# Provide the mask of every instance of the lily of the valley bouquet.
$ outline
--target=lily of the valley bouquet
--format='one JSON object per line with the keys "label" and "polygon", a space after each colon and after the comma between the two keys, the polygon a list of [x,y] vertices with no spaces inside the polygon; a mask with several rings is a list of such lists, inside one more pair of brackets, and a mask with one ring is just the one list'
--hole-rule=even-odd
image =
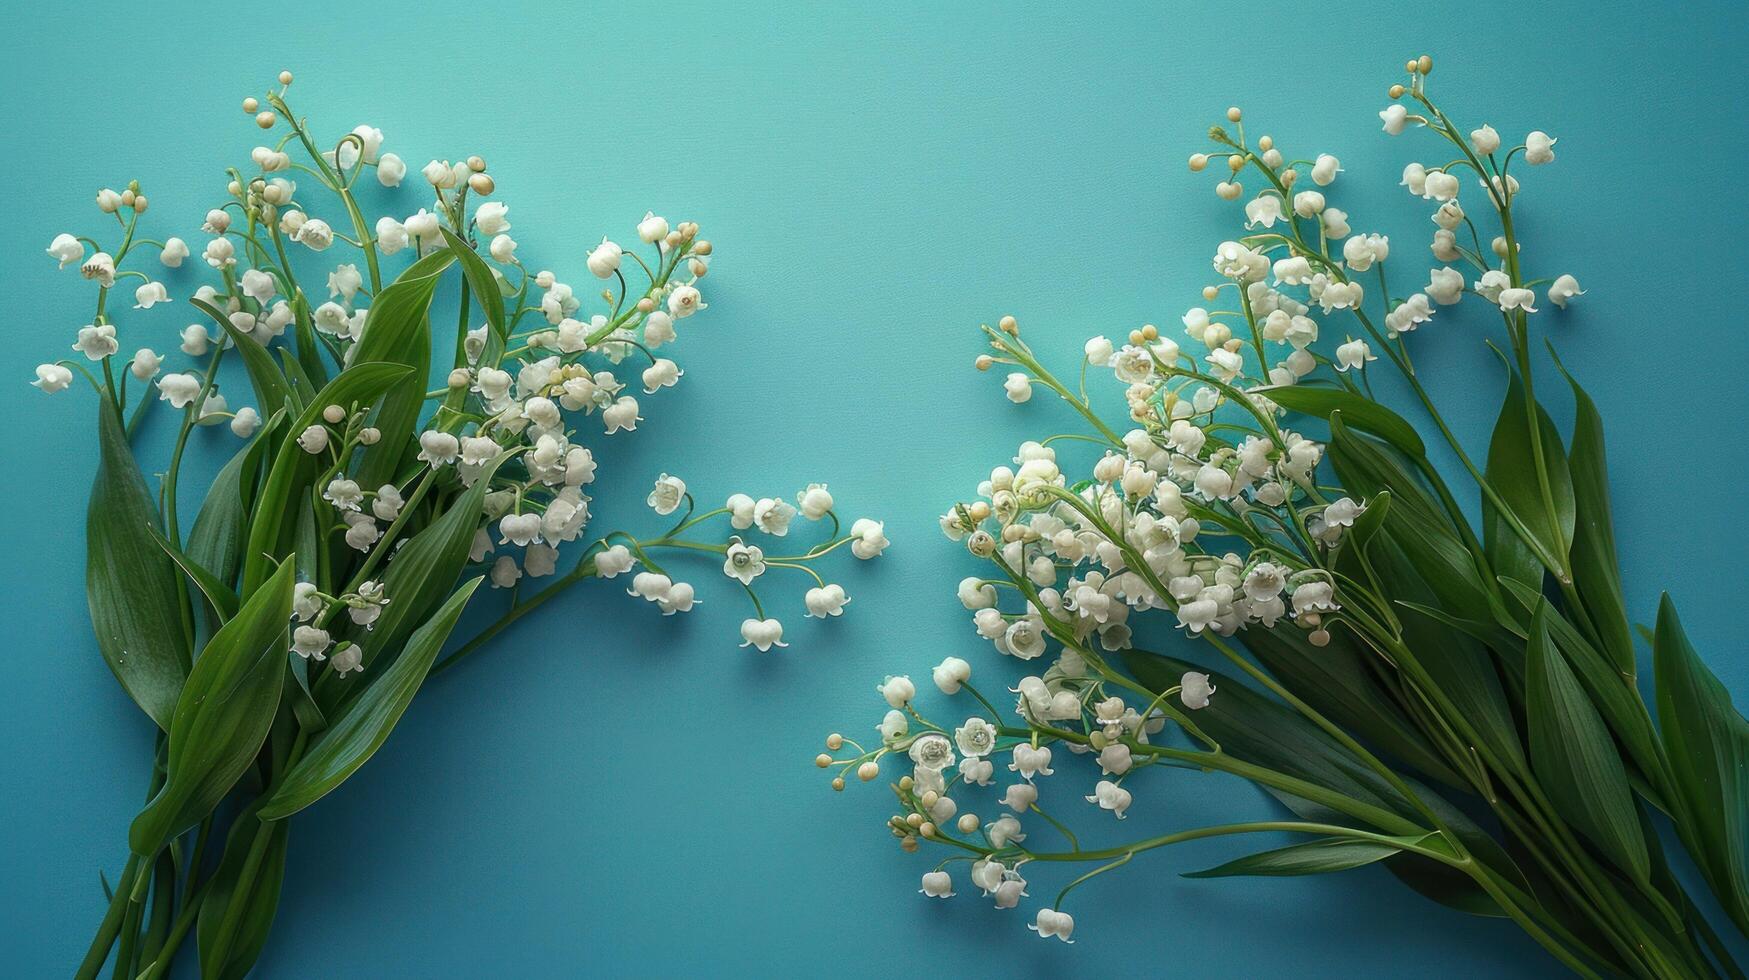
{"label": "lily of the valley bouquet", "polygon": [[[629,576],[631,593],[672,616],[697,604],[694,588],[657,563],[656,554],[703,555],[753,599],[741,646],[782,647],[782,628],[756,591],[766,571],[803,573],[807,614],[836,617],[849,599],[812,567],[841,545],[867,560],[887,547],[881,524],[864,519],[842,529],[824,484],[769,498],[735,494],[720,508],[699,510],[683,480],[663,473],[647,500],[669,526],[657,535],[587,534],[597,466],[588,443],[637,429],[644,401],[681,378],[676,363],[656,352],[676,340],[678,326],[706,308],[699,288],[713,251],[696,226],[647,214],[636,226],[638,245],[577,243],[603,311],[589,315],[571,284],[524,265],[484,160],[433,161],[416,174],[366,125],[329,143],[286,105],[287,72],[276,91],[243,105],[267,136],[230,175],[223,203],[206,214],[200,245],[146,237],[147,198],[137,183],[97,195],[107,232],[56,237],[48,252],[95,287],[95,310],[66,360],[40,366],[36,384],[48,393],[87,383],[95,393],[100,465],[89,503],[88,599],[101,653],[128,694],[158,729],[146,803],[128,830],[128,857],[78,976],[93,977],[113,955],[116,977],[162,977],[182,948],[196,949],[203,976],[243,976],[268,939],[287,858],[289,817],[338,787],[381,746],[427,676],[453,665],[519,617],[582,579]],[[229,427],[239,445],[207,488],[179,487],[185,454]],[[508,594],[502,616],[440,660],[458,618],[485,581]],[[173,289],[191,301],[197,322],[166,337],[128,323],[134,312],[168,302]],[[176,428],[171,458],[141,469],[130,444],[137,430],[155,424]],[[414,198],[393,215],[368,219],[355,191],[368,179]],[[433,298],[442,290],[458,297],[455,323],[433,322]],[[792,522],[830,525],[812,544],[789,545]]]}
{"label": "lily of the valley bouquet", "polygon": [[[1651,677],[1643,677],[1618,573],[1600,413],[1571,376],[1577,423],[1564,438],[1538,399],[1539,326],[1581,293],[1576,280],[1515,230],[1523,173],[1555,161],[1555,139],[1539,131],[1512,145],[1490,127],[1460,128],[1428,95],[1429,58],[1416,59],[1380,114],[1388,134],[1422,130],[1436,138],[1431,160],[1407,165],[1401,183],[1432,213],[1432,269],[1339,208],[1339,161],[1329,154],[1294,160],[1267,136],[1248,139],[1237,107],[1189,166],[1220,169],[1219,198],[1245,202],[1245,233],[1218,246],[1204,304],[1184,315],[1184,345],[1151,326],[1086,342],[1079,382],[1050,372],[1011,318],[1002,319],[977,367],[1002,366],[1013,402],[1046,388],[1083,415],[1088,431],[1031,441],[941,523],[986,568],[957,589],[979,635],[1031,671],[1007,692],[974,686],[971,662],[951,656],[933,669],[933,683],[959,707],[918,707],[918,683],[898,675],[879,686],[890,709],[868,745],[834,733],[817,764],[835,770],[834,786],[899,768],[890,830],[904,848],[940,857],[921,879],[927,897],[976,890],[1002,910],[1027,906],[1028,929],[1069,942],[1076,928],[1071,890],[1159,846],[1222,835],[1286,831],[1305,840],[1196,873],[1201,876],[1317,874],[1380,862],[1408,887],[1465,912],[1508,917],[1569,968],[1585,976],[1743,976],[1664,853],[1659,826],[1671,828],[1732,924],[1749,930],[1749,726],[1688,643],[1668,597],[1649,632]],[[1477,304],[1498,317],[1504,398],[1489,447],[1479,463],[1449,430],[1412,366],[1413,339],[1456,304]],[[1123,819],[1130,808],[1169,805],[1174,788],[1148,769],[1234,773],[1271,791],[1296,817],[1196,828],[1111,846],[1082,846],[1072,825]],[[1432,463],[1420,428],[1371,395],[1371,374],[1394,370],[1463,467],[1451,480]],[[1137,647],[1152,620],[1211,647],[1221,671]],[[1104,448],[1086,469],[1057,454],[1088,439]],[[1058,891],[1042,884],[1062,862],[1089,866]],[[1457,501],[1474,486],[1482,520],[1473,524]]]}

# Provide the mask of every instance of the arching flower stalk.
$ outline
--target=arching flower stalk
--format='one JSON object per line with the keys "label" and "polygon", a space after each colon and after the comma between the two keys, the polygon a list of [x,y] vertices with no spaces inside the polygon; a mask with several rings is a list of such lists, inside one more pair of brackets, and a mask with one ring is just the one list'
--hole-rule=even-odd
{"label": "arching flower stalk", "polygon": [[[940,519],[943,531],[985,567],[957,587],[975,630],[998,653],[1026,664],[1007,702],[972,685],[972,664],[952,656],[933,669],[935,686],[964,703],[941,724],[920,713],[908,676],[880,685],[889,710],[867,745],[835,733],[817,760],[838,789],[899,765],[890,830],[908,852],[930,845],[945,857],[924,874],[923,894],[948,898],[969,882],[1000,908],[1020,907],[1056,862],[1092,866],[1054,895],[1040,892],[1029,930],[1068,941],[1077,926],[1064,902],[1075,886],[1160,846],[1214,836],[1286,830],[1312,839],[1200,872],[1202,876],[1329,873],[1381,861],[1407,885],[1465,909],[1509,917],[1571,969],[1586,976],[1740,975],[1668,865],[1650,828],[1664,813],[1735,924],[1749,927],[1749,868],[1742,845],[1749,816],[1748,727],[1689,646],[1666,598],[1651,645],[1660,712],[1654,724],[1636,688],[1636,659],[1611,538],[1601,419],[1576,381],[1577,425],[1565,443],[1534,394],[1531,332],[1582,293],[1570,273],[1533,278],[1513,220],[1521,189],[1512,165],[1551,163],[1555,140],[1538,131],[1508,149],[1490,126],[1462,132],[1427,94],[1431,59],[1412,60],[1381,119],[1391,135],[1421,128],[1448,144],[1449,163],[1407,165],[1401,183],[1433,212],[1432,271],[1401,271],[1405,252],[1340,208],[1340,162],[1329,153],[1293,159],[1267,135],[1250,142],[1236,107],[1189,167],[1222,169],[1218,198],[1244,202],[1244,234],[1217,246],[1202,304],[1182,315],[1184,342],[1150,326],[1085,342],[1079,384],[1051,373],[1010,316],[991,329],[977,368],[1002,372],[1005,396],[1022,403],[1042,386],[1079,413],[1088,430],[1032,441]],[[1413,370],[1411,340],[1460,302],[1492,309],[1502,322],[1505,404],[1482,467],[1459,444]],[[1111,847],[1082,847],[1074,828],[1170,800],[1172,785],[1140,774],[1158,768],[1236,774],[1274,793],[1297,817],[1185,830]],[[1481,495],[1483,523],[1474,528],[1412,422],[1371,395],[1370,374],[1394,368]],[[1141,648],[1174,631],[1213,648],[1212,667]],[[1038,789],[1047,779],[1072,780],[1086,814],[1048,811]]]}
{"label": "arching flower stalk", "polygon": [[[137,181],[96,198],[119,226],[106,236],[57,235],[47,253],[96,286],[95,310],[65,359],[38,367],[36,386],[56,393],[83,376],[97,395],[101,465],[90,503],[88,585],[99,645],[120,683],[158,728],[148,802],[131,827],[128,860],[79,976],[91,977],[113,956],[118,976],[163,977],[192,931],[204,971],[242,976],[265,944],[287,852],[289,816],[336,788],[382,744],[427,676],[450,669],[511,624],[580,580],[627,577],[631,593],[669,616],[690,611],[707,591],[677,577],[696,554],[720,561],[751,601],[741,646],[785,646],[763,574],[788,575],[809,616],[838,617],[850,598],[819,571],[840,548],[868,560],[888,546],[881,523],[863,518],[843,527],[825,483],[770,497],[730,494],[722,507],[700,511],[682,478],[662,473],[647,500],[667,529],[651,535],[591,529],[591,493],[600,480],[592,444],[636,431],[647,403],[684,374],[666,350],[707,306],[700,289],[714,252],[696,225],[645,213],[631,248],[603,238],[581,261],[598,294],[524,264],[512,232],[512,215],[482,157],[432,161],[414,175],[370,125],[327,143],[286,102],[290,73],[272,93],[243,103],[267,137],[230,176],[224,201],[205,215],[198,252],[181,238],[145,238],[148,200]],[[242,442],[186,522],[179,478],[197,429],[225,424]],[[147,482],[130,444],[143,423],[168,411],[178,436],[158,487]],[[482,583],[509,596],[502,616],[445,656],[450,631]],[[186,296],[198,322],[160,336],[145,314],[118,313],[111,293],[131,287],[138,311]],[[405,199],[393,213],[369,219],[357,190],[370,179]],[[434,296],[454,291],[454,339],[434,320]],[[210,845],[233,811],[223,849]]]}

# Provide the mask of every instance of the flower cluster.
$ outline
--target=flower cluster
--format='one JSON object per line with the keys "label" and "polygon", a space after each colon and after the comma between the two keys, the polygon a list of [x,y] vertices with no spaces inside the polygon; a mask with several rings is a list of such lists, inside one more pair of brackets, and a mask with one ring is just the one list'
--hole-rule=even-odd
{"label": "flower cluster", "polygon": [[[937,725],[918,712],[911,679],[891,676],[879,688],[890,707],[869,747],[835,733],[816,763],[836,770],[833,787],[878,778],[883,759],[904,759],[889,828],[908,852],[935,843],[952,855],[923,875],[922,893],[943,899],[956,893],[953,861],[970,862],[969,880],[1000,908],[1015,908],[1027,894],[1029,870],[1045,861],[1107,862],[1037,911],[1031,930],[1068,941],[1075,921],[1060,908],[1070,888],[1151,848],[1215,833],[1314,828],[1276,823],[1171,835],[1106,850],[1083,850],[1065,821],[1039,807],[1041,779],[1069,771],[1088,807],[1121,820],[1141,796],[1135,774],[1155,765],[1228,771],[1292,792],[1286,776],[1230,756],[1196,722],[1196,713],[1222,701],[1215,678],[1136,648],[1148,612],[1212,646],[1260,686],[1298,707],[1304,703],[1228,642],[1265,634],[1315,654],[1337,641],[1394,653],[1405,643],[1393,602],[1359,552],[1390,511],[1390,491],[1344,490],[1330,470],[1331,441],[1287,426],[1293,410],[1342,432],[1344,407],[1361,430],[1378,427],[1365,374],[1381,356],[1399,367],[1426,401],[1410,367],[1408,339],[1442,309],[1471,297],[1500,311],[1514,340],[1524,337],[1527,316],[1581,294],[1573,276],[1529,281],[1521,274],[1509,207],[1520,186],[1507,169],[1516,158],[1536,166],[1552,161],[1552,139],[1537,131],[1509,150],[1488,126],[1459,141],[1463,158],[1445,166],[1410,165],[1402,183],[1432,208],[1434,267],[1419,290],[1393,293],[1386,271],[1404,260],[1385,235],[1364,231],[1339,204],[1341,162],[1328,152],[1292,160],[1268,135],[1247,143],[1238,107],[1209,133],[1218,149],[1190,157],[1193,173],[1224,161],[1217,197],[1242,204],[1245,233],[1218,245],[1210,263],[1217,278],[1181,318],[1183,340],[1150,325],[1085,341],[1078,386],[1045,369],[1011,316],[984,330],[992,349],[975,360],[980,372],[1002,366],[1004,395],[1021,404],[1042,386],[1080,413],[1091,431],[1031,441],[939,519],[942,531],[988,568],[958,584],[973,630],[1000,654],[1025,664],[1007,711],[973,688],[969,663],[951,656],[932,671],[944,695],[969,695],[980,708],[961,725]],[[1463,171],[1482,178],[1476,197],[1505,227],[1487,248],[1461,203]],[[1089,372],[1116,382],[1126,423],[1115,428],[1087,394]],[[1396,102],[1382,116],[1389,133],[1430,121]],[[1431,65],[1418,60],[1391,97],[1417,96]],[[999,779],[997,812],[980,816],[970,795]],[[1091,460],[1058,456],[1063,439],[1103,446]],[[1070,846],[1054,853],[1031,841],[1043,823]],[[1198,748],[1182,750],[1160,736],[1170,722]],[[1241,179],[1249,171],[1261,178],[1263,189],[1248,197]]]}
{"label": "flower cluster", "polygon": [[[379,745],[427,674],[447,671],[527,613],[581,580],[630,575],[631,593],[670,615],[692,611],[700,596],[657,562],[656,554],[714,554],[751,599],[754,615],[741,625],[742,646],[783,647],[783,626],[763,605],[755,581],[769,569],[799,570],[813,581],[802,597],[808,616],[839,617],[850,596],[814,569],[841,547],[866,560],[888,547],[882,524],[863,517],[843,528],[825,483],[808,484],[791,498],[738,495],[700,515],[683,480],[663,473],[647,500],[673,526],[657,536],[590,532],[599,440],[637,431],[647,403],[685,375],[668,351],[707,305],[700,288],[714,251],[696,224],[646,212],[624,244],[606,237],[583,250],[577,279],[527,264],[512,234],[513,212],[481,155],[433,160],[414,173],[374,126],[360,125],[328,144],[285,103],[292,75],[283,72],[276,90],[242,105],[266,136],[229,174],[224,201],[206,214],[197,239],[146,237],[147,198],[137,181],[95,199],[117,225],[107,236],[57,235],[47,253],[96,287],[95,309],[66,358],[39,366],[35,386],[56,393],[83,376],[98,395],[103,456],[90,517],[94,551],[114,558],[89,570],[99,644],[122,685],[166,734],[170,763],[157,765],[163,801],[202,795],[200,841],[205,842],[222,795],[260,791],[259,808],[240,798],[237,834],[258,834],[222,871],[248,897],[273,824],[337,784],[306,757],[352,760],[342,779]],[[202,860],[154,859],[188,829],[185,811],[166,801],[136,820],[130,863],[92,955],[104,957],[152,878],[189,876],[180,911],[173,887],[154,890],[152,922],[198,913]],[[245,442],[211,485],[192,529],[179,520],[177,479],[195,427],[223,424]],[[141,423],[164,406],[180,415],[180,431],[159,492],[150,491],[130,444]],[[439,659],[464,606],[483,582],[508,594],[508,609],[466,643]],[[160,339],[146,314],[176,293],[204,318]],[[239,919],[235,909],[201,917],[226,925],[199,941],[239,975],[249,964],[225,959]],[[235,655],[272,668],[228,677],[230,645],[268,636],[277,649]],[[257,706],[242,723],[207,730],[188,722],[233,701]],[[831,528],[826,540],[778,550],[797,519]],[[434,298],[448,284],[458,312],[452,336],[434,324]],[[391,213],[368,216],[358,186],[373,173]],[[153,963],[119,963],[118,973],[164,972],[176,948],[170,943]],[[113,308],[113,291],[134,280],[135,317]],[[251,394],[220,380],[227,361],[239,362]],[[195,731],[212,745],[184,755],[179,740]],[[234,761],[257,768],[259,779],[240,781]],[[292,740],[260,750],[270,728]],[[201,685],[223,683],[224,697],[208,697]],[[426,391],[435,364],[444,383]]]}

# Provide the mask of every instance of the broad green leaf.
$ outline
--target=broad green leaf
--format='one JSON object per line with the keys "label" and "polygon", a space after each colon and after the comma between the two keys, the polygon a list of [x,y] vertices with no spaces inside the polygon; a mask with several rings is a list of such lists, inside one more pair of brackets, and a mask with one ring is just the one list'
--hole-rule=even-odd
{"label": "broad green leaf", "polygon": [[184,553],[154,528],[149,528],[153,538],[168,556],[176,563],[207,599],[217,613],[220,623],[228,620],[236,613],[239,601],[234,592],[210,571],[193,561]]}
{"label": "broad green leaf", "polygon": [[446,248],[417,260],[374,298],[360,338],[351,355],[354,367],[371,361],[409,366],[411,373],[387,389],[373,424],[383,433],[378,443],[366,450],[355,478],[364,487],[374,487],[392,481],[404,455],[410,451],[413,433],[424,406],[424,392],[432,356],[428,312],[439,278],[456,256]]}
{"label": "broad green leaf", "polygon": [[[1565,452],[1557,429],[1539,403],[1536,409],[1542,460],[1534,453],[1523,379],[1509,366],[1509,385],[1489,449],[1486,480],[1530,534],[1538,540],[1549,555],[1566,557],[1575,525],[1574,491]],[[1489,553],[1499,572],[1513,575],[1533,584],[1540,581],[1540,574],[1533,580],[1523,578],[1522,556],[1514,557],[1516,547],[1506,544],[1499,535],[1513,533],[1495,516],[1486,529],[1495,534],[1494,541],[1499,554]],[[1545,501],[1538,474],[1539,467],[1547,474],[1554,513]]]}
{"label": "broad green leaf", "polygon": [[249,512],[257,487],[261,465],[285,417],[280,411],[271,415],[247,446],[241,450],[220,470],[210,487],[192,528],[184,552],[194,563],[211,572],[215,578],[229,588],[235,583],[242,563],[244,543],[248,533]]}
{"label": "broad green leaf", "polygon": [[1416,812],[1386,781],[1314,724],[1284,704],[1262,696],[1238,679],[1163,655],[1128,650],[1123,661],[1141,684],[1158,693],[1177,685],[1187,669],[1208,673],[1217,690],[1209,706],[1196,712],[1194,722],[1221,745],[1222,752],[1244,761],[1302,779],[1367,805],[1394,813],[1413,823]]}
{"label": "broad green leaf", "polygon": [[[1475,734],[1481,747],[1503,766],[1522,773],[1525,766],[1521,738],[1494,660],[1482,645],[1460,631],[1456,631],[1409,608],[1399,607],[1405,646],[1414,666],[1418,666],[1451,704],[1451,709]],[[1400,568],[1392,574],[1400,582],[1412,574]],[[1522,663],[1507,666],[1522,671]]]}
{"label": "broad green leaf", "polygon": [[287,562],[244,602],[237,614],[208,641],[183,687],[169,728],[165,785],[134,820],[129,833],[130,845],[136,854],[150,856],[176,836],[210,814],[254,759],[273,721],[281,695],[295,575],[291,563]]}
{"label": "broad green leaf", "polygon": [[[1641,793],[1664,810],[1672,804],[1659,795],[1668,781],[1668,768],[1650,718],[1636,690],[1556,607],[1550,605],[1545,609],[1544,618],[1550,636],[1583,686],[1588,697],[1609,729],[1624,748],[1637,770],[1658,792]],[[1541,594],[1524,583],[1502,579],[1515,601],[1523,605],[1527,615],[1546,602]]]}
{"label": "broad green leaf", "polygon": [[[1422,823],[1424,816],[1378,775],[1311,722],[1280,701],[1260,695],[1239,680],[1207,670],[1218,690],[1209,706],[1196,712],[1196,723],[1221,744],[1223,752],[1244,761],[1303,779],[1354,800],[1398,814],[1409,827]],[[1478,914],[1497,914],[1498,908],[1472,883],[1468,886],[1439,870],[1446,866],[1419,855],[1405,854],[1388,860],[1385,866],[1415,890],[1445,904]],[[1517,866],[1492,838],[1460,810],[1408,777],[1404,777],[1421,801],[1433,809],[1473,856],[1517,884],[1525,880]],[[1128,651],[1123,661],[1143,685],[1160,692],[1178,683],[1183,671],[1205,669],[1165,656]],[[1355,825],[1355,818],[1267,785],[1265,789],[1305,820]]]}
{"label": "broad green leaf", "polygon": [[1244,634],[1245,646],[1271,674],[1315,709],[1373,745],[1446,785],[1463,788],[1466,784],[1433,749],[1365,661],[1371,652],[1357,649],[1352,633],[1343,629],[1332,632],[1328,645],[1314,648],[1300,629],[1251,629]]}
{"label": "broad green leaf", "polygon": [[289,397],[288,404],[289,413],[299,413],[316,395],[324,381],[316,382],[292,352],[283,347],[279,349],[280,360],[288,386]]}
{"label": "broad green leaf", "polygon": [[360,363],[341,373],[293,420],[279,446],[255,506],[244,561],[242,594],[246,599],[267,575],[269,557],[276,560],[292,550],[287,546],[296,522],[286,520],[292,513],[292,502],[315,476],[314,458],[300,447],[296,439],[306,428],[319,422],[323,409],[332,403],[346,407],[371,403],[392,384],[411,375],[411,369],[403,365]]}
{"label": "broad green leaf", "polygon": [[1650,875],[1649,857],[1626,772],[1609,731],[1548,632],[1548,604],[1545,599],[1533,615],[1527,654],[1526,712],[1532,771],[1549,795],[1557,812],[1635,880],[1646,883]]}
{"label": "broad green leaf", "polygon": [[87,593],[90,615],[100,652],[127,693],[159,727],[168,731],[191,659],[177,587],[179,573],[152,536],[159,523],[155,504],[134,458],[116,409],[103,402],[98,409],[100,461],[90,496],[87,515]]}
{"label": "broad green leaf", "polygon": [[1365,501],[1365,508],[1355,520],[1345,537],[1345,544],[1357,550],[1364,550],[1371,539],[1382,527],[1389,512],[1392,498],[1390,490],[1382,490]]}
{"label": "broad green leaf", "polygon": [[[293,303],[296,319],[297,354],[298,371],[309,384],[303,391],[306,397],[328,382],[327,368],[321,357],[321,344],[314,327],[312,314],[307,297],[300,290]],[[292,368],[288,364],[286,374],[289,381],[295,378]],[[285,360],[291,360],[291,354],[281,347]]]}
{"label": "broad green leaf", "polygon": [[430,620],[413,632],[399,657],[347,705],[320,738],[282,780],[277,791],[261,808],[260,815],[263,820],[278,820],[300,810],[332,791],[368,760],[386,740],[415,695],[481,579],[476,577],[459,588]]}
{"label": "broad green leaf", "polygon": [[1235,876],[1295,876],[1339,872],[1367,865],[1403,852],[1405,847],[1418,845],[1433,835],[1393,838],[1400,843],[1396,846],[1382,842],[1341,837],[1326,837],[1246,856],[1209,869],[1181,874],[1187,878],[1209,878]]}
{"label": "broad green leaf", "polygon": [[502,296],[493,277],[493,271],[468,243],[447,228],[440,228],[446,242],[459,261],[470,288],[474,300],[481,308],[488,322],[492,336],[501,340],[507,334],[505,310]]}
{"label": "broad green leaf", "polygon": [[231,339],[242,357],[264,415],[270,415],[284,407],[290,396],[289,386],[274,359],[264,346],[249,334],[237,329],[219,309],[199,298],[193,298],[190,302],[211,317]]}
{"label": "broad green leaf", "polygon": [[[230,830],[220,862],[198,914],[196,937],[202,978],[213,980],[240,980],[249,973],[264,946],[277,910],[282,888],[287,854],[289,825],[283,822],[264,823],[251,807],[240,814]],[[234,922],[224,963],[217,963],[216,941],[226,914],[237,902],[242,906],[234,915]],[[249,886],[239,893],[238,886],[258,834],[265,835],[258,849]]]}
{"label": "broad green leaf", "polygon": [[1492,589],[1480,574],[1475,557],[1464,547],[1444,510],[1387,448],[1352,432],[1340,411],[1331,417],[1330,459],[1340,479],[1349,492],[1370,499],[1388,490],[1393,502],[1383,521],[1383,531],[1407,553],[1446,609],[1470,619],[1493,619]]}
{"label": "broad green leaf", "polygon": [[1659,722],[1676,787],[1682,797],[1678,829],[1716,896],[1740,928],[1749,931],[1749,725],[1733,706],[1728,691],[1704,665],[1687,638],[1668,594],[1661,598],[1653,651]]}
{"label": "broad green leaf", "polygon": [[1603,423],[1595,402],[1556,358],[1556,363],[1571,387],[1575,400],[1575,422],[1569,457],[1575,508],[1575,521],[1571,558],[1575,585],[1586,612],[1615,668],[1626,677],[1633,677],[1636,669],[1634,648],[1619,575],[1619,564],[1615,547]]}
{"label": "broad green leaf", "polygon": [[1296,385],[1264,388],[1259,392],[1285,408],[1326,419],[1340,411],[1342,421],[1356,429],[1375,435],[1413,458],[1426,455],[1426,445],[1409,422],[1379,402],[1341,389]]}

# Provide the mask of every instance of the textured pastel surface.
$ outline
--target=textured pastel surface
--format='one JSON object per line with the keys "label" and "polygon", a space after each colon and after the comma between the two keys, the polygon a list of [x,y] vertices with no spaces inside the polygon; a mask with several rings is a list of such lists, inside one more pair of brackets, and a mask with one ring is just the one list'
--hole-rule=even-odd
{"label": "textured pastel surface", "polygon": [[[978,323],[1012,311],[1046,359],[1069,370],[1086,335],[1175,322],[1209,274],[1207,257],[1238,220],[1182,162],[1231,102],[1296,156],[1336,152],[1348,171],[1333,195],[1359,229],[1390,233],[1398,277],[1419,268],[1430,223],[1396,185],[1402,163],[1432,150],[1432,139],[1385,138],[1374,115],[1405,56],[1434,54],[1433,92],[1462,123],[1559,136],[1557,164],[1525,174],[1522,239],[1536,274],[1576,273],[1590,294],[1545,321],[1606,416],[1626,589],[1634,615],[1649,620],[1659,588],[1673,590],[1693,640],[1742,705],[1749,704],[1749,661],[1740,652],[1745,533],[1732,501],[1749,475],[1737,434],[1749,409],[1749,342],[1734,307],[1749,279],[1729,240],[1734,197],[1715,183],[1749,156],[1738,57],[1748,27],[1741,4],[1439,3],[1336,6],[1314,19],[1305,5],[881,5],[880,11],[767,13],[761,5],[502,5],[427,3],[405,8],[310,3],[264,13],[247,6],[32,4],[11,12],[0,81],[9,205],[0,230],[0,287],[8,320],[0,403],[13,427],[4,469],[8,661],[0,695],[0,824],[0,948],[12,975],[64,975],[102,912],[98,870],[116,874],[144,783],[150,731],[97,658],[83,601],[83,505],[95,458],[88,393],[46,399],[23,382],[87,320],[89,293],[41,252],[54,233],[97,228],[91,192],[139,176],[153,200],[152,227],[188,238],[257,133],[235,106],[285,66],[298,72],[293,105],[334,135],[368,121],[410,162],[486,153],[527,259],[583,281],[582,250],[604,233],[625,236],[644,209],[700,221],[719,249],[705,316],[683,324],[681,387],[652,399],[639,432],[608,451],[597,528],[657,529],[640,498],[658,471],[680,472],[704,498],[830,482],[847,514],[884,516],[895,545],[883,561],[842,571],[853,602],[840,622],[802,621],[799,590],[778,600],[792,646],[765,656],[734,647],[742,602],[708,564],[692,570],[706,603],[689,618],[663,619],[610,584],[582,588],[522,623],[476,662],[434,681],[360,777],[295,821],[281,918],[260,969],[263,977],[622,974],[1118,976],[1546,975],[1554,965],[1508,925],[1465,918],[1410,896],[1377,868],[1317,879],[1188,881],[1175,876],[1258,845],[1227,840],[1154,853],[1076,893],[1077,945],[1045,944],[976,897],[932,904],[915,893],[926,858],[901,855],[884,832],[885,788],[833,794],[810,762],[827,730],[864,734],[884,710],[872,685],[957,652],[987,677],[1010,668],[973,636],[951,590],[970,560],[935,531],[934,516],[1028,437],[1070,427],[1068,413],[1042,399],[1017,409],[971,367]],[[1416,336],[1416,361],[1462,434],[1485,437],[1501,387],[1485,318],[1442,316]],[[1221,776],[1166,772],[1138,783],[1130,821],[1070,810],[1100,840],[1276,813],[1254,788]],[[172,349],[186,310],[120,313],[123,345]],[[199,433],[200,474],[235,440],[222,430]],[[168,458],[162,423],[141,442],[148,466]],[[410,188],[376,199],[403,215],[419,205]],[[1038,876],[1032,901],[1047,901],[1070,875]]]}

